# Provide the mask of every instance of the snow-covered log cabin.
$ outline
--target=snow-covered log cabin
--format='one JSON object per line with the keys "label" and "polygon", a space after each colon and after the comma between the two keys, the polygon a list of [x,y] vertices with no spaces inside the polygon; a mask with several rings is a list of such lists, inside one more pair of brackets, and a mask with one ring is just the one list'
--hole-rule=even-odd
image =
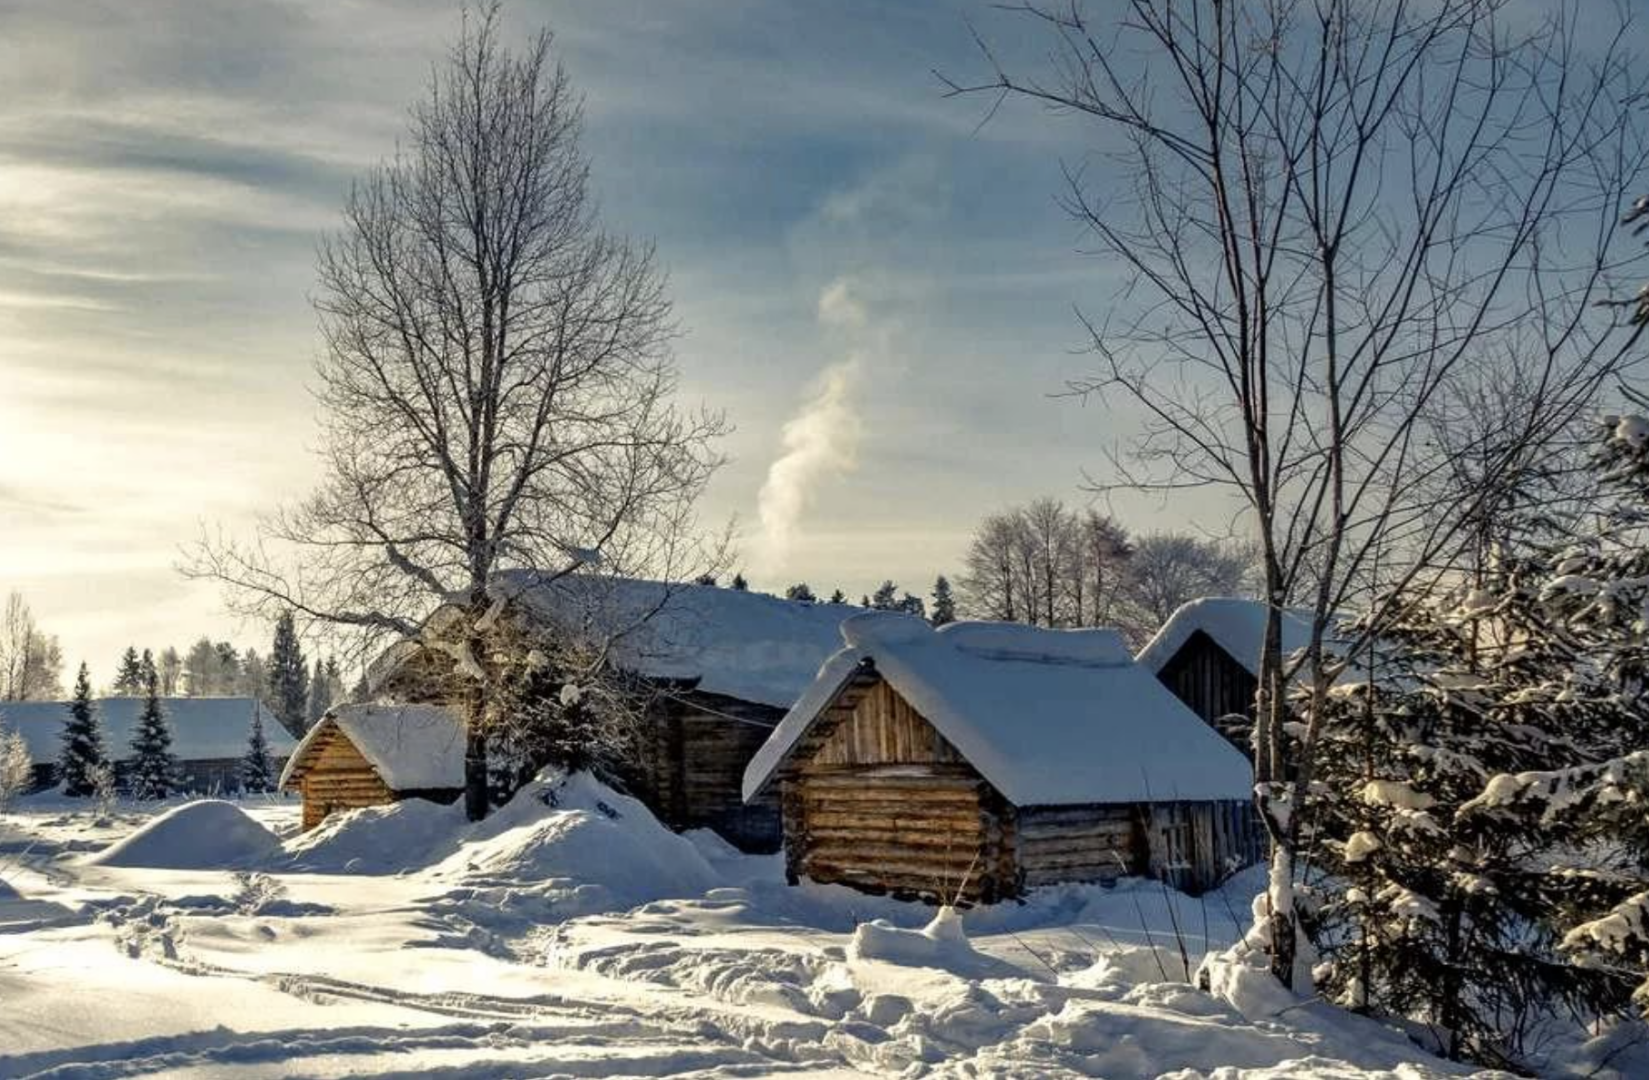
{"label": "snow-covered log cabin", "polygon": [[462,722],[447,709],[431,705],[392,705],[351,704],[334,707],[307,732],[290,757],[280,777],[279,789],[302,795],[302,828],[315,828],[332,812],[384,805],[412,796],[450,804],[463,791],[465,740]]}
{"label": "snow-covered log cabin", "polygon": [[[610,665],[637,679],[637,707],[641,721],[626,779],[631,791],[673,829],[710,828],[746,852],[777,851],[782,833],[776,796],[744,802],[740,788],[746,765],[840,642],[840,620],[862,609],[846,605],[795,602],[768,595],[710,585],[665,583],[612,576],[576,575],[543,585],[520,573],[500,574],[492,589],[513,614],[523,617],[545,633],[603,650]],[[451,701],[454,660],[426,643],[459,615],[454,607],[431,614],[420,637],[396,643],[373,666],[368,678],[374,699],[442,703]]]}
{"label": "snow-covered log cabin", "polygon": [[[172,751],[178,760],[180,789],[189,794],[234,794],[242,788],[242,762],[247,752],[254,715],[261,719],[272,765],[278,770],[293,751],[294,740],[266,706],[251,697],[165,697],[158,699],[172,736]],[[0,727],[20,733],[34,762],[36,788],[53,787],[70,705],[68,701],[0,702]],[[94,710],[100,722],[105,754],[114,763],[117,781],[124,781],[123,761],[131,756],[131,742],[146,699],[141,697],[107,697],[94,700]]]}
{"label": "snow-covered log cabin", "polygon": [[1103,881],[1135,872],[1163,877],[1181,888],[1200,891],[1258,857],[1263,837],[1252,813],[1250,764],[1134,661],[1118,633],[1108,630],[1054,631],[1010,624],[961,622],[934,630],[918,618],[866,612],[841,624],[846,646],[831,658],[751,763],[745,775],[744,794],[754,801],[781,791],[787,878],[842,883],[868,891],[939,900],[991,901],[1057,882]]}

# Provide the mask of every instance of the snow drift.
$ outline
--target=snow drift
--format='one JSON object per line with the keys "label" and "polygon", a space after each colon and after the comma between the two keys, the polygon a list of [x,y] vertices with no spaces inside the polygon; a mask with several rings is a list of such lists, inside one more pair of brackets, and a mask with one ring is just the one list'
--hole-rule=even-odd
{"label": "snow drift", "polygon": [[201,800],[183,804],[152,819],[129,836],[88,860],[90,864],[115,867],[174,869],[242,868],[261,864],[282,852],[279,837],[231,803],[219,800]]}
{"label": "snow drift", "polygon": [[548,769],[485,820],[470,824],[460,804],[442,805],[418,799],[332,815],[322,825],[290,842],[285,849],[294,869],[324,872],[392,874],[427,870],[433,879],[477,887],[529,888],[551,886],[564,890],[582,890],[582,907],[622,908],[662,898],[696,895],[723,883],[694,842],[665,828],[640,801],[619,794],[587,774],[567,775]]}

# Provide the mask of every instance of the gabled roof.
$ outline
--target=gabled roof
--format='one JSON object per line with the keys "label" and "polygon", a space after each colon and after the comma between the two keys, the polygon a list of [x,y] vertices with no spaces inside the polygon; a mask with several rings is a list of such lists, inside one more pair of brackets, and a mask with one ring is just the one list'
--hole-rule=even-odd
{"label": "gabled roof", "polygon": [[[158,699],[173,736],[172,751],[182,761],[237,759],[246,753],[254,711],[260,713],[271,756],[279,759],[292,753],[294,740],[265,705],[250,697],[166,697]],[[69,702],[0,702],[0,727],[21,733],[36,764],[54,763],[60,755],[63,729],[69,717]],[[94,706],[102,727],[105,751],[113,761],[130,756],[130,745],[145,699],[141,697],[109,697],[95,700]]]}
{"label": "gabled roof", "polygon": [[833,655],[748,766],[743,791],[748,800],[766,788],[803,737],[848,685],[871,667],[1008,799],[1019,806],[1146,801],[1240,799],[1252,796],[1252,770],[1245,758],[1177,699],[1150,672],[1134,662],[1120,636],[1112,630],[1057,631],[1003,623],[959,622],[934,630],[919,618],[877,612],[855,615],[840,627],[846,646]]}
{"label": "gabled roof", "polygon": [[[797,602],[753,592],[707,585],[677,584],[583,573],[538,585],[524,572],[503,572],[494,579],[493,594],[553,627],[599,646],[612,639],[609,658],[617,666],[643,677],[691,682],[700,690],[784,710],[812,683],[820,664],[841,646],[838,626],[844,618],[863,610],[853,605]],[[372,666],[371,684],[378,687],[421,647],[413,640],[395,644]],[[458,609],[441,609],[425,625],[434,625]]]}
{"label": "gabled roof", "polygon": [[464,781],[465,733],[462,721],[448,709],[432,705],[345,704],[332,709],[308,731],[291,756],[279,780],[282,790],[299,780],[309,767],[311,754],[332,730],[341,733],[355,746],[389,788],[395,791],[419,791],[463,788]]}
{"label": "gabled roof", "polygon": [[[1263,641],[1266,604],[1262,601],[1243,598],[1201,598],[1187,603],[1176,609],[1155,635],[1137,654],[1137,661],[1153,673],[1159,672],[1200,630],[1252,675],[1257,677]],[[1302,609],[1283,609],[1280,622],[1282,652],[1285,657],[1309,645],[1312,613]]]}

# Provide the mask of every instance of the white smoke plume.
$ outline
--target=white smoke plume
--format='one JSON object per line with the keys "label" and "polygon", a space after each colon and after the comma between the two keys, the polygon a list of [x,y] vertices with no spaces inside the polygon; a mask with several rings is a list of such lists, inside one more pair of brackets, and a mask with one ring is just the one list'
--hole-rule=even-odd
{"label": "white smoke plume", "polygon": [[[765,576],[784,570],[804,513],[820,480],[849,472],[856,466],[861,427],[854,400],[864,364],[864,351],[855,348],[847,357],[826,367],[814,381],[807,402],[783,426],[781,455],[773,461],[758,495],[759,536],[754,546],[755,568]],[[821,292],[816,316],[821,324],[857,337],[869,325],[865,307],[852,295],[852,283],[846,278],[834,281]]]}

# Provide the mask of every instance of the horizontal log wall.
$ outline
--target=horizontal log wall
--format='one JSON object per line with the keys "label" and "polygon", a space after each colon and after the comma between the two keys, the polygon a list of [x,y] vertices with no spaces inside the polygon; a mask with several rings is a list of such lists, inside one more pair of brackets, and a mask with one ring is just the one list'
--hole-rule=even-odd
{"label": "horizontal log wall", "polygon": [[1003,894],[1005,878],[1013,878],[1011,818],[991,811],[986,784],[966,765],[816,767],[787,784],[787,863],[792,877],[805,877],[816,882],[848,884],[868,891],[940,901],[994,899]]}
{"label": "horizontal log wall", "polygon": [[319,736],[306,752],[303,772],[299,782],[303,797],[303,829],[316,827],[332,811],[383,805],[395,802],[397,797],[354,745],[334,726]]}
{"label": "horizontal log wall", "polygon": [[1014,812],[945,738],[872,671],[854,683],[815,724],[815,730],[783,782],[787,876],[849,885],[868,891],[946,902],[992,900],[1018,890]]}
{"label": "horizontal log wall", "polygon": [[1108,882],[1126,874],[1139,873],[1145,862],[1144,840],[1135,808],[1129,805],[1094,805],[1090,806],[1022,808],[1019,812],[1019,861],[1027,887],[1068,882]]}

